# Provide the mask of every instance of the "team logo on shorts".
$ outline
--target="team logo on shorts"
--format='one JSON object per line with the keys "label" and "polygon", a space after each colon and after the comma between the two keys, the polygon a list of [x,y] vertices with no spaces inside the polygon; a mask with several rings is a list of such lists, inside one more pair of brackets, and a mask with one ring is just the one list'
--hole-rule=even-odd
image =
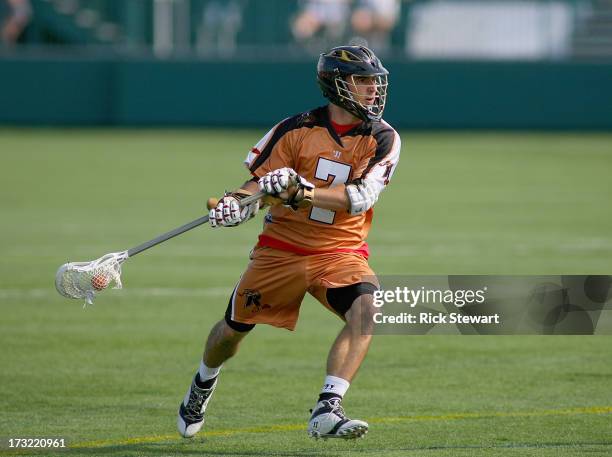
{"label": "team logo on shorts", "polygon": [[261,294],[258,290],[254,289],[244,289],[238,296],[246,296],[245,308],[252,308],[252,312],[258,312],[264,309],[272,308],[267,304],[262,304],[260,300],[261,300]]}

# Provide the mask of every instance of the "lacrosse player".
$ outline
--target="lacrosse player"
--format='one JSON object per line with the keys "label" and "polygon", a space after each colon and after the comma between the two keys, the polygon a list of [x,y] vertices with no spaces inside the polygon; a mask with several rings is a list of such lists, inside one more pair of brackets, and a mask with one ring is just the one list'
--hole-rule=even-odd
{"label": "lacrosse player", "polygon": [[[185,437],[192,437],[203,427],[205,410],[215,389],[222,364],[236,353],[243,338],[259,323],[294,330],[303,296],[308,292],[345,322],[329,353],[325,380],[308,425],[308,435],[317,438],[359,438],[367,432],[368,424],[361,420],[347,418],[341,406],[341,401],[366,354],[371,340],[372,295],[379,285],[367,261],[369,253],[366,238],[373,218],[373,207],[392,176],[400,156],[400,138],[397,132],[382,119],[387,93],[387,71],[371,50],[362,46],[341,46],[321,55],[318,64],[318,84],[330,104],[283,120],[265,135],[247,155],[245,162],[253,178],[236,191],[226,194],[210,212],[210,224],[214,227],[234,227],[252,218],[259,208],[271,202],[258,243],[251,254],[251,260],[231,295],[225,316],[212,328],[207,341],[201,365],[179,409],[178,430]],[[239,200],[262,190],[269,196],[265,199],[242,207]]]}

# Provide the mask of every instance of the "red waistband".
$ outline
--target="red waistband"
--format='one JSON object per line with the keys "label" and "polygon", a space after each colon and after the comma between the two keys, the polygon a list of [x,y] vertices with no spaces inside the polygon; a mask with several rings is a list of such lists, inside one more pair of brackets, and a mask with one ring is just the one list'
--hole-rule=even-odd
{"label": "red waistband", "polygon": [[359,254],[360,255],[367,259],[369,258],[369,245],[365,242],[357,249],[340,248],[327,251],[319,251],[306,249],[281,240],[276,239],[266,235],[259,235],[259,239],[258,246],[265,246],[280,250],[287,251],[300,255],[313,255],[329,253],[347,252]]}

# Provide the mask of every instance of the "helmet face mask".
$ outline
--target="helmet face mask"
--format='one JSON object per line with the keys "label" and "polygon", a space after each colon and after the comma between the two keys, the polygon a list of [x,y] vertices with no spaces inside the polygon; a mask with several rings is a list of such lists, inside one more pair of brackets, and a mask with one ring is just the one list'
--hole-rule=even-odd
{"label": "helmet face mask", "polygon": [[[363,113],[368,120],[381,120],[386,102],[388,80],[387,75],[379,75],[373,76],[373,82],[364,85],[368,86],[372,85],[376,88],[373,95],[374,99],[372,103],[365,103],[361,101],[365,96],[352,89],[365,84],[360,84],[355,79],[355,74],[349,76],[345,79],[340,77],[335,77],[336,90],[339,96],[345,103],[341,106],[353,114],[359,113],[358,117],[363,119]],[[345,108],[348,105],[351,109]]]}
{"label": "helmet face mask", "polygon": [[[321,55],[317,67],[317,79],[324,96],[332,103],[339,106],[363,121],[377,121],[381,119],[386,104],[388,81],[388,72],[372,51],[363,46],[341,46]],[[369,93],[364,93],[358,86],[374,86],[374,92],[371,88]],[[366,79],[366,84],[362,81]]]}

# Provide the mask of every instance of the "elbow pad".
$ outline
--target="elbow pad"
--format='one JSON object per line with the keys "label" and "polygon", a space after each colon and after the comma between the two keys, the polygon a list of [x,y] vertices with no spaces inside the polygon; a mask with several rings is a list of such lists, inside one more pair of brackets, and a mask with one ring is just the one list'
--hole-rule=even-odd
{"label": "elbow pad", "polygon": [[354,184],[348,184],[345,189],[350,203],[349,213],[352,215],[358,215],[365,212],[375,204],[378,198],[378,193],[374,188],[374,186],[364,181],[363,182]]}

